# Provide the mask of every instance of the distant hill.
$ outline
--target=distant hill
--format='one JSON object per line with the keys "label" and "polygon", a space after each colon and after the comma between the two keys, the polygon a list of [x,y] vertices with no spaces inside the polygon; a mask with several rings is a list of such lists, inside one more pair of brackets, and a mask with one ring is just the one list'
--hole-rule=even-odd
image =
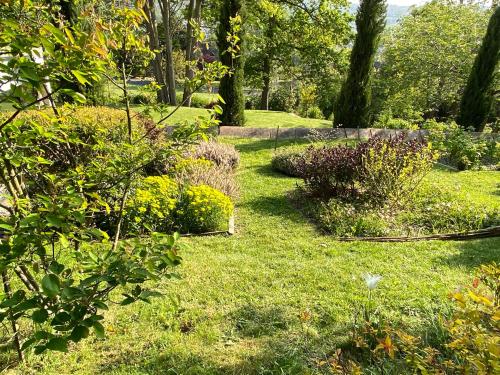
{"label": "distant hill", "polygon": [[[402,17],[409,13],[411,7],[409,6],[397,5],[393,4],[389,4],[388,6],[387,13],[387,24],[388,26],[396,24]],[[359,4],[357,3],[351,3],[350,8],[350,12],[355,15]]]}

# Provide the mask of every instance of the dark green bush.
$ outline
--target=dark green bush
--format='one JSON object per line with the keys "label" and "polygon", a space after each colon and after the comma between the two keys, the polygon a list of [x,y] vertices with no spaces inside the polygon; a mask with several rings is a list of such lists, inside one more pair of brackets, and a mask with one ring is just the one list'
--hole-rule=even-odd
{"label": "dark green bush", "polygon": [[414,121],[412,121],[402,118],[393,117],[391,111],[385,112],[380,114],[376,120],[373,125],[374,128],[395,129],[401,129],[416,130],[419,128],[418,124]]}
{"label": "dark green bush", "polygon": [[306,110],[305,115],[306,118],[317,119],[322,119],[324,118],[323,114],[321,110],[318,106],[313,106],[311,107],[310,107]]}
{"label": "dark green bush", "polygon": [[[216,99],[216,96],[200,93],[193,93],[191,99],[191,107],[196,108],[206,108],[213,104]],[[181,93],[177,93],[176,96],[177,103],[182,103],[183,94]]]}
{"label": "dark green bush", "polygon": [[299,97],[296,91],[292,90],[288,87],[279,87],[279,88],[271,92],[269,102],[269,109],[273,111],[281,111],[291,113],[295,111],[298,107]]}
{"label": "dark green bush", "polygon": [[260,109],[261,99],[259,95],[247,95],[245,98],[245,109],[248,110],[255,110]]}
{"label": "dark green bush", "polygon": [[139,93],[137,94],[132,96],[130,100],[131,104],[138,105],[150,104],[154,104],[156,101],[156,97],[155,99],[153,95],[146,93]]}

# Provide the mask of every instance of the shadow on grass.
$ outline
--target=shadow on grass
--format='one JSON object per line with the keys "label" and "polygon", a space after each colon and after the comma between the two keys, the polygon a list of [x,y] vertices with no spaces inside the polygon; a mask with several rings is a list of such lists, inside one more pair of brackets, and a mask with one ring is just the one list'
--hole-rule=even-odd
{"label": "shadow on grass", "polygon": [[259,174],[263,176],[276,178],[277,179],[284,179],[292,181],[294,179],[298,180],[300,179],[294,177],[288,176],[273,169],[270,163],[266,165],[261,165],[254,168],[254,171]]}
{"label": "shadow on grass", "polygon": [[189,375],[224,375],[279,374],[305,374],[310,373],[309,360],[306,353],[308,349],[303,346],[296,346],[284,336],[277,340],[264,340],[261,344],[257,353],[252,352],[244,354],[236,360],[230,361],[222,359],[218,360],[187,352],[167,353],[149,357],[142,355],[145,353],[138,353],[134,356],[118,357],[112,361],[102,364],[99,369],[99,374],[130,374],[132,369],[134,374]]}
{"label": "shadow on grass", "polygon": [[500,238],[490,238],[488,239],[482,239],[478,240],[461,242],[458,246],[460,252],[456,255],[439,258],[443,263],[451,266],[475,268],[483,264],[494,262],[492,261],[500,262]]}
{"label": "shadow on grass", "polygon": [[244,140],[244,143],[240,143],[235,145],[236,149],[243,154],[248,153],[252,153],[265,150],[274,150],[275,146],[279,147],[278,148],[292,145],[303,144],[309,143],[309,141],[304,139],[290,140],[278,140],[277,145],[274,139],[253,139],[249,138]]}

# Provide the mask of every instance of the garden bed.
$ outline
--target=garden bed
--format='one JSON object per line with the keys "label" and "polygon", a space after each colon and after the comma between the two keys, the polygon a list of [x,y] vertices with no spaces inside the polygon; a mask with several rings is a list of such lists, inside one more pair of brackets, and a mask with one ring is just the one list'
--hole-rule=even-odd
{"label": "garden bed", "polygon": [[421,238],[438,239],[431,236],[443,234],[472,232],[500,225],[500,204],[477,204],[466,199],[456,190],[439,188],[433,180],[426,178],[439,154],[428,146],[424,140],[409,140],[401,136],[387,140],[376,138],[355,145],[333,146],[325,143],[307,148],[295,147],[277,151],[272,160],[272,166],[275,170],[290,176],[302,178],[304,182],[291,196],[292,202],[323,231],[340,238],[377,238],[396,241]]}

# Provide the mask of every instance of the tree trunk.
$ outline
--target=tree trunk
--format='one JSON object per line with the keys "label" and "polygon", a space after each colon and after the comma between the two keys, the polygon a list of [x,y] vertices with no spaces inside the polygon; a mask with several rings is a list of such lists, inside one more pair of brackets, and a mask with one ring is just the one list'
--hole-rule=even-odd
{"label": "tree trunk", "polygon": [[149,35],[149,46],[151,50],[157,51],[151,65],[153,72],[154,78],[161,88],[157,92],[157,99],[159,103],[167,103],[169,98],[168,90],[165,86],[165,78],[163,74],[160,49],[158,33],[156,21],[155,7],[154,0],[149,0],[144,6],[144,10],[147,17],[146,25]]}
{"label": "tree trunk", "polygon": [[170,25],[171,22],[170,17],[170,0],[161,0],[160,5],[163,21],[164,30],[165,34],[165,52],[166,62],[165,73],[167,84],[169,96],[169,104],[175,106],[176,104],[176,92],[175,75],[173,59],[172,37]]}
{"label": "tree trunk", "polygon": [[[190,0],[188,9],[186,39],[187,37],[186,54],[186,69],[185,73],[186,77],[186,81],[191,80],[194,76],[194,72],[189,64],[193,60],[194,56],[195,40],[193,33],[193,28],[191,24],[191,21],[199,22],[201,17],[201,12],[202,0]],[[186,83],[184,87],[183,97],[183,101],[184,105],[190,107],[191,105],[191,97],[192,93],[190,88]]]}
{"label": "tree trunk", "polygon": [[342,85],[337,101],[334,106],[334,127],[361,128],[365,128],[370,127],[372,120],[371,89],[371,82],[373,74],[373,68],[375,56],[378,49],[381,35],[385,27],[386,19],[387,2],[384,0],[361,0],[356,17],[356,35],[353,46],[351,50],[349,71],[346,79]]}
{"label": "tree trunk", "polygon": [[[12,313],[9,313],[9,318],[11,322],[11,327],[13,331],[13,338],[14,346],[18,355],[19,362],[24,362],[24,355],[23,355],[19,332],[16,318],[14,317]],[[10,285],[10,281],[8,277],[7,271],[2,271],[2,278],[4,289],[5,296],[10,299],[12,296]]]}
{"label": "tree trunk", "polygon": [[263,63],[263,85],[261,97],[260,110],[269,110],[270,83],[271,79],[271,57],[266,54]]}
{"label": "tree trunk", "polygon": [[[244,51],[245,29],[244,25],[246,17],[245,0],[224,0],[222,6],[220,7],[219,24],[217,31],[217,40],[220,62],[231,69],[231,74],[227,74],[221,78],[219,88],[219,94],[223,99],[225,103],[220,103],[222,108],[222,113],[218,117],[221,125],[232,126],[243,126],[245,121],[244,113],[245,105],[245,101],[243,89],[244,77],[245,52]],[[240,31],[234,36],[238,37],[236,47],[232,46],[227,36],[234,33],[231,24],[231,19],[236,16],[240,16],[242,22]],[[237,54],[227,52],[231,48],[235,48],[239,49]]]}
{"label": "tree trunk", "polygon": [[269,20],[269,24],[265,34],[266,40],[266,50],[263,62],[263,85],[261,97],[260,110],[269,110],[270,83],[271,81],[272,63],[274,47],[272,45],[274,38],[276,23],[276,19],[273,15]]}

